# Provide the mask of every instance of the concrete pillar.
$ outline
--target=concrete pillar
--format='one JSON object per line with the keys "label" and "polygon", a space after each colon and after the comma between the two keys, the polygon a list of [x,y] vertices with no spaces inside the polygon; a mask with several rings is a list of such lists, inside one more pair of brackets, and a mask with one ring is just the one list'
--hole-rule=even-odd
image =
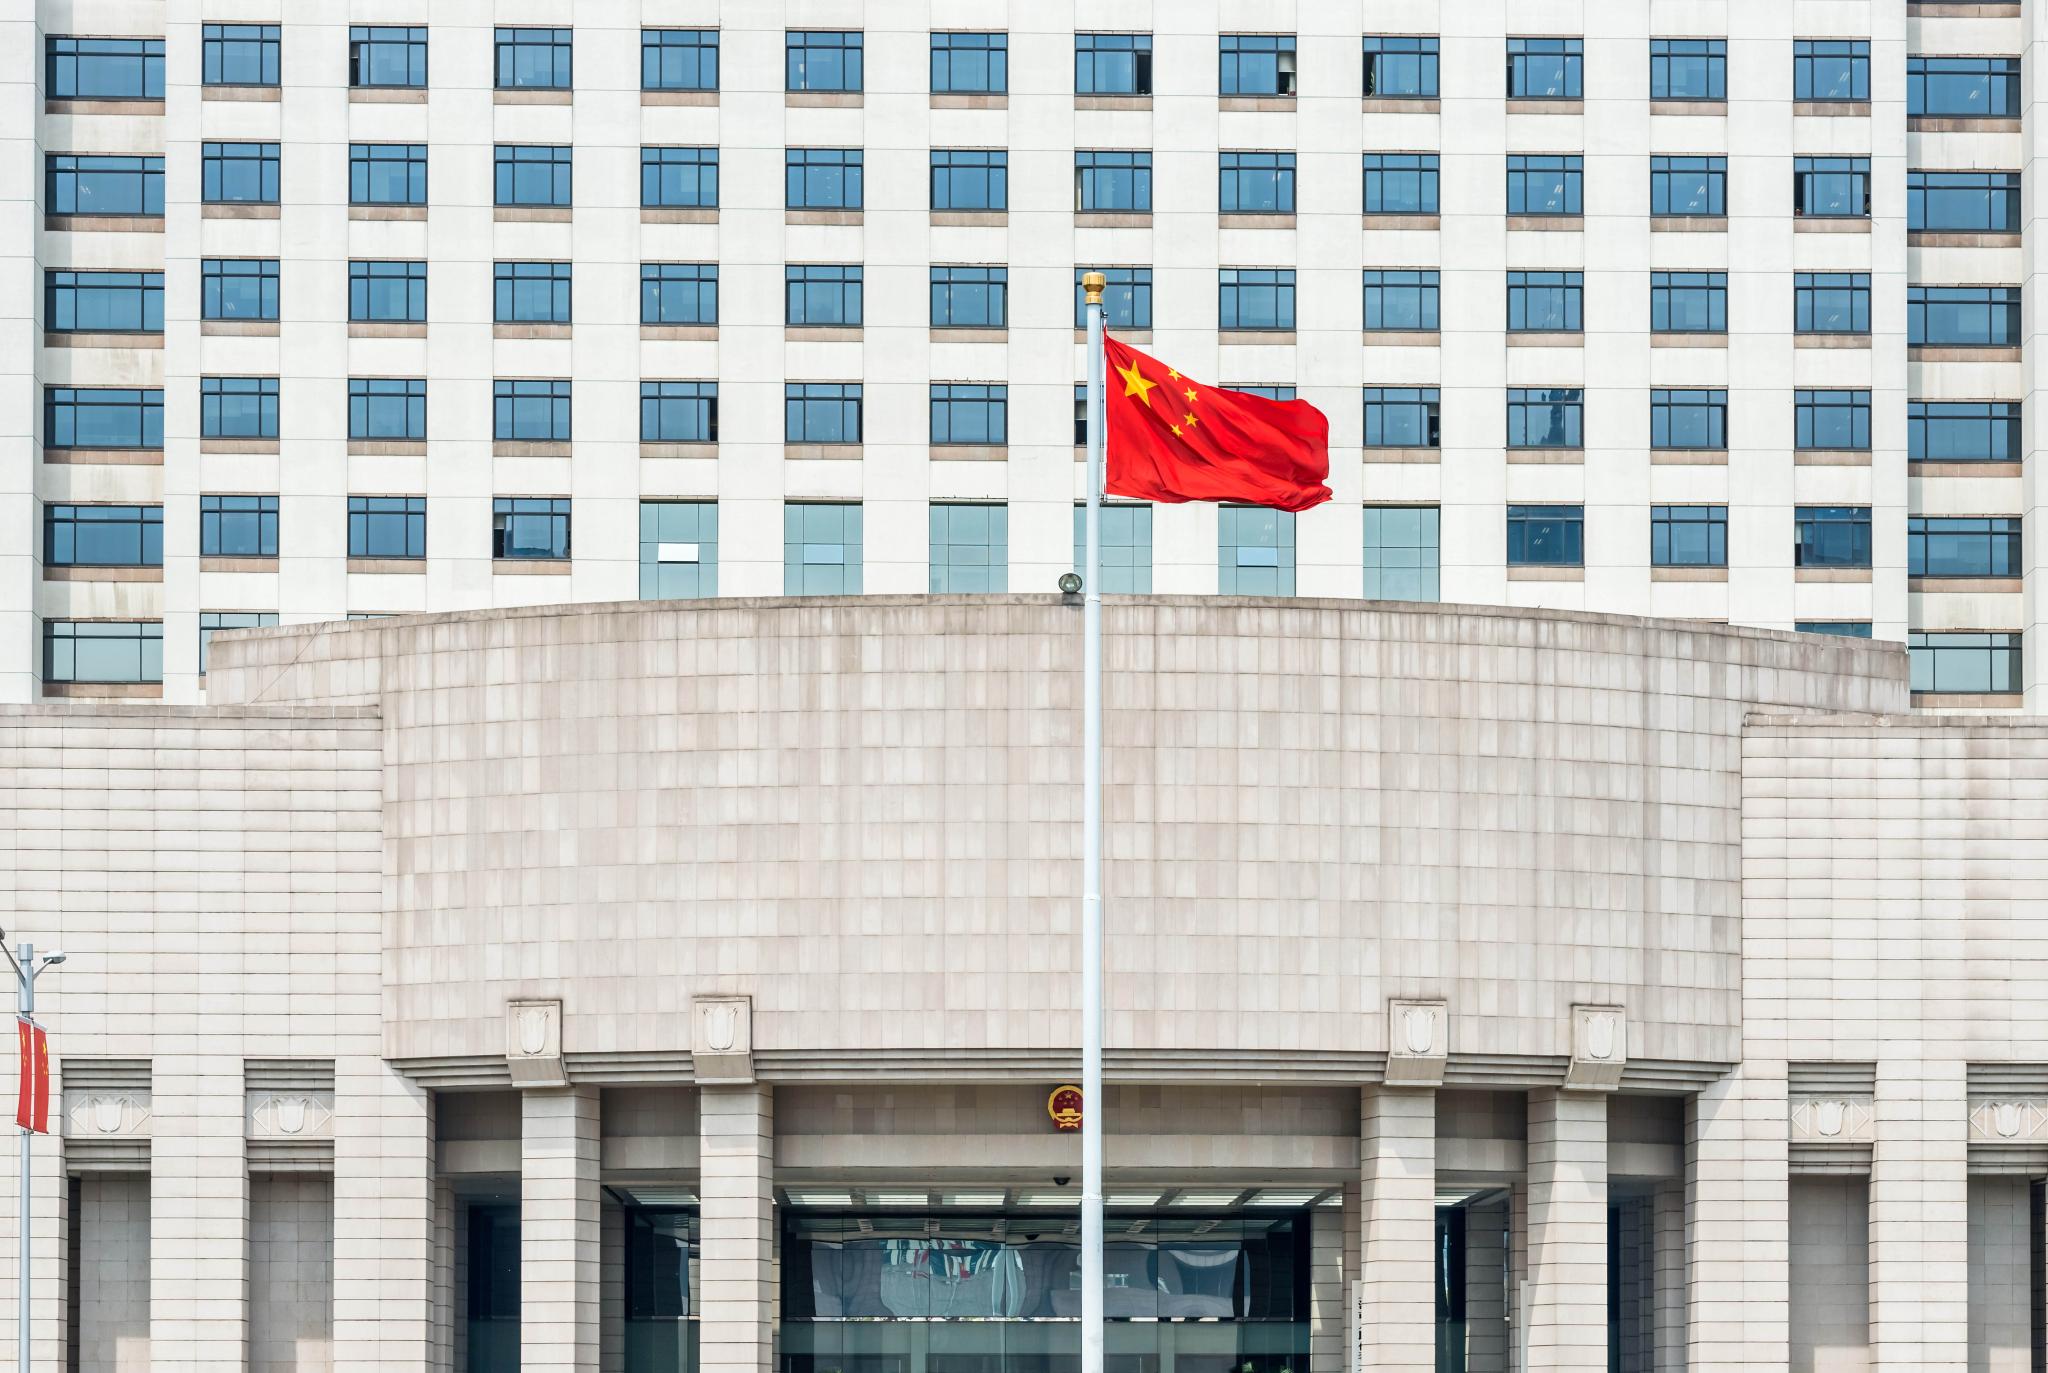
{"label": "concrete pillar", "polygon": [[150,1211],[151,1366],[155,1373],[207,1373],[246,1366],[248,1329],[248,1181],[244,1144],[244,1094],[241,1061],[191,1044],[187,1052],[157,1055],[153,1064]]}
{"label": "concrete pillar", "polygon": [[1348,1358],[1345,1338],[1347,1327],[1347,1286],[1345,1266],[1345,1231],[1353,1223],[1351,1214],[1338,1207],[1318,1206],[1311,1213],[1311,1256],[1309,1333],[1311,1370],[1315,1373],[1344,1373]]}
{"label": "concrete pillar", "polygon": [[1883,1060],[1878,1064],[1874,1105],[1876,1115],[1870,1190],[1869,1234],[1871,1367],[1923,1373],[1963,1373],[1968,1367],[1968,1144],[1965,1063],[1959,1057],[1942,1061]]}
{"label": "concrete pillar", "polygon": [[454,1326],[457,1319],[457,1296],[454,1257],[457,1203],[452,1183],[445,1180],[435,1182],[433,1194],[433,1228],[432,1277],[429,1373],[454,1373]]}
{"label": "concrete pillar", "polygon": [[427,1364],[432,1344],[435,1177],[433,1098],[376,1056],[351,1056],[336,1060],[333,1323],[334,1365],[358,1373],[413,1373]]}
{"label": "concrete pillar", "polygon": [[1557,1370],[1604,1373],[1607,1368],[1607,1097],[1603,1094],[1544,1089],[1529,1094],[1528,1127],[1529,1296],[1528,1367],[1535,1373]]}
{"label": "concrete pillar", "polygon": [[699,1091],[701,1264],[700,1373],[768,1373],[773,1363],[773,1329],[777,1296],[774,1283],[773,1154],[774,1129],[772,1088],[756,1085],[705,1085]]}
{"label": "concrete pillar", "polygon": [[1434,1368],[1435,1314],[1434,1292],[1435,1232],[1435,1092],[1427,1089],[1368,1087],[1362,1092],[1360,1218],[1363,1367],[1373,1369],[1428,1370]]}
{"label": "concrete pillar", "polygon": [[1506,1275],[1510,1205],[1506,1196],[1495,1202],[1466,1208],[1466,1373],[1507,1373],[1509,1332]]}
{"label": "concrete pillar", "polygon": [[1657,1373],[1682,1373],[1686,1366],[1685,1315],[1685,1214],[1683,1181],[1658,1183],[1652,1199],[1654,1322],[1653,1370]]}
{"label": "concrete pillar", "polygon": [[625,1228],[624,1209],[608,1197],[603,1202],[601,1217],[600,1315],[602,1336],[599,1373],[625,1373],[625,1292],[624,1288]]}
{"label": "concrete pillar", "polygon": [[1686,1332],[1689,1373],[1742,1373],[1746,1370],[1784,1371],[1788,1364],[1788,1104],[1785,1062],[1750,1060],[1701,1091],[1688,1105],[1686,1135]]}
{"label": "concrete pillar", "polygon": [[599,1090],[595,1087],[530,1089],[522,1093],[520,1253],[521,1268],[520,1359],[521,1369],[568,1373],[599,1373],[600,1194],[599,1187]]}

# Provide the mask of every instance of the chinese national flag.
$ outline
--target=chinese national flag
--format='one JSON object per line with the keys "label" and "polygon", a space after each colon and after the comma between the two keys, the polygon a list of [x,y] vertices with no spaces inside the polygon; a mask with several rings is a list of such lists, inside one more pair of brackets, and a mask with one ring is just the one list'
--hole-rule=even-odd
{"label": "chinese national flag", "polygon": [[1107,369],[1105,383],[1108,494],[1166,503],[1200,501],[1239,503],[1302,512],[1330,499],[1327,417],[1303,400],[1279,401],[1199,384],[1170,367],[1105,335]]}

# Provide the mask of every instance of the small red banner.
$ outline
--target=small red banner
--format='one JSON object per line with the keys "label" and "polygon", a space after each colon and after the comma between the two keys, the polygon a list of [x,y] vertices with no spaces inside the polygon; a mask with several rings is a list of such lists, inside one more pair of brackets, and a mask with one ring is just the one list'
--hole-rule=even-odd
{"label": "small red banner", "polygon": [[24,1018],[17,1018],[17,1031],[19,1070],[17,1100],[17,1125],[37,1133],[48,1133],[49,1069],[47,1037],[45,1031]]}
{"label": "small red banner", "polygon": [[50,1072],[47,1036],[43,1027],[35,1026],[33,1030],[33,1082],[31,1130],[46,1135],[49,1131],[49,1104]]}

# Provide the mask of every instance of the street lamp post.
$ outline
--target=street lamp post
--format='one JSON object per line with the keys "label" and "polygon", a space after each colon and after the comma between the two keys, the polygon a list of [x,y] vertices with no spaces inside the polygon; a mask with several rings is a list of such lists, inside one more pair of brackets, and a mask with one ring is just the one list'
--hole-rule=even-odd
{"label": "street lamp post", "polygon": [[[31,1354],[31,1182],[33,1129],[25,1124],[20,1127],[20,1161],[18,1293],[17,1302],[18,1347],[17,1364],[18,1373],[29,1373]],[[45,955],[39,960],[31,943],[24,942],[9,956],[17,974],[18,1012],[20,1017],[33,1023],[36,978],[44,971],[65,961],[66,955],[60,951]],[[0,930],[0,952],[5,952],[5,932]]]}

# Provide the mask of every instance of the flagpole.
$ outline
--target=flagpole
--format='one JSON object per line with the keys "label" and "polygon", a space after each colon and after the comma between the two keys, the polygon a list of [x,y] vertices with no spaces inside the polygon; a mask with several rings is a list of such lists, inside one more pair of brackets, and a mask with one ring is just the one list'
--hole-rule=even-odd
{"label": "flagpole", "polygon": [[1085,519],[1084,613],[1082,996],[1082,1322],[1081,1373],[1104,1373],[1104,1331],[1103,1127],[1106,1104],[1102,1081],[1103,999],[1102,801],[1102,666],[1100,572],[1100,514],[1106,422],[1104,390],[1104,274],[1091,271],[1083,275],[1087,326],[1086,399],[1087,480]]}

